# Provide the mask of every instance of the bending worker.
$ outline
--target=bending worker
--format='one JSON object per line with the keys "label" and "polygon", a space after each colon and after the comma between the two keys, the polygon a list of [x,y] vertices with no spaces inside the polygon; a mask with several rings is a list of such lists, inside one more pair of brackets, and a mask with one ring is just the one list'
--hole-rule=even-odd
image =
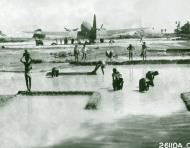
{"label": "bending worker", "polygon": [[158,71],[149,71],[146,73],[146,77],[148,81],[148,83],[149,85],[154,86],[154,81],[153,81],[155,76],[159,75]]}
{"label": "bending worker", "polygon": [[91,72],[96,74],[97,70],[101,67],[102,73],[104,76],[104,69],[106,66],[105,61],[98,61],[98,62],[95,67],[95,69]]}
{"label": "bending worker", "polygon": [[119,90],[121,90],[123,88],[123,84],[124,82],[121,74],[118,72],[116,68],[113,68],[112,79],[112,83],[114,91]]}

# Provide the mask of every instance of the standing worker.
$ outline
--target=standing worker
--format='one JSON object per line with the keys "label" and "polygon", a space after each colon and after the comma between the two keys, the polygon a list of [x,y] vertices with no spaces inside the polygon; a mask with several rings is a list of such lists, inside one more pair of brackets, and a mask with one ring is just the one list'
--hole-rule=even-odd
{"label": "standing worker", "polygon": [[129,44],[129,47],[128,45],[127,49],[129,52],[129,61],[132,60],[133,60],[133,51],[135,48],[131,45],[133,44]]}
{"label": "standing worker", "polygon": [[79,51],[78,48],[78,44],[75,44],[74,50],[75,62],[78,62]]}
{"label": "standing worker", "polygon": [[86,48],[86,41],[83,45],[82,50],[82,61],[83,59],[86,60],[87,53]]}
{"label": "standing worker", "polygon": [[76,40],[72,39],[71,40],[71,44],[74,44],[74,41]]}
{"label": "standing worker", "polygon": [[[31,89],[31,76],[30,72],[32,68],[32,67],[31,63],[32,65],[32,60],[29,53],[28,53],[26,49],[25,52],[23,54],[22,58],[19,60],[24,64],[25,68],[25,78],[27,89],[29,92]],[[26,59],[23,59],[24,58]]]}
{"label": "standing worker", "polygon": [[143,61],[146,60],[147,55],[146,51],[147,53],[147,49],[146,42],[143,42],[141,56],[143,57]]}

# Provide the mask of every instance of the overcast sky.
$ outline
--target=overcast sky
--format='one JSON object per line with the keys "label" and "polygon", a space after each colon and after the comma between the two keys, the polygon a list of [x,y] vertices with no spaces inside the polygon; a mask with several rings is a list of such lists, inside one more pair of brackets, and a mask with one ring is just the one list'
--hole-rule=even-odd
{"label": "overcast sky", "polygon": [[0,0],[0,29],[4,32],[13,32],[25,30],[33,30],[37,28],[41,28],[48,31],[63,31],[65,27],[80,27],[81,22],[85,20],[92,23],[93,15],[95,13],[97,17],[97,23],[99,26],[104,23],[104,27],[108,29],[128,28],[135,27],[147,27],[166,28],[171,31],[175,25],[175,21],[178,20],[184,22],[190,20],[190,0]]}

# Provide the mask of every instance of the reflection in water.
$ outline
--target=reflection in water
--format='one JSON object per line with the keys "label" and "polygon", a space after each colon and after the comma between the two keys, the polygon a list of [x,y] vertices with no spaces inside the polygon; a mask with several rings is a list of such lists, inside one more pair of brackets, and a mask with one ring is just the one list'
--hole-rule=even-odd
{"label": "reflection in water", "polygon": [[27,104],[28,102],[27,107],[28,114],[29,116],[32,112],[32,99],[27,99]]}
{"label": "reflection in water", "polygon": [[129,66],[129,80],[132,81],[133,81],[133,65],[131,66]]}
{"label": "reflection in water", "polygon": [[142,77],[144,77],[144,79],[148,70],[147,66],[145,66],[144,68],[143,66],[142,73]]}

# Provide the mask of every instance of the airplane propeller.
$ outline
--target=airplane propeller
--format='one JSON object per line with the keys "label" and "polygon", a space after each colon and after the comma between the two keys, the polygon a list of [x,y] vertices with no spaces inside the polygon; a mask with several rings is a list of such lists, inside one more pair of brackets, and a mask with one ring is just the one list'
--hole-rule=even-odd
{"label": "airplane propeller", "polygon": [[99,27],[101,28],[97,28],[98,31],[105,30],[107,29],[103,28],[103,24]]}
{"label": "airplane propeller", "polygon": [[101,30],[103,27],[103,23],[100,28]]}

